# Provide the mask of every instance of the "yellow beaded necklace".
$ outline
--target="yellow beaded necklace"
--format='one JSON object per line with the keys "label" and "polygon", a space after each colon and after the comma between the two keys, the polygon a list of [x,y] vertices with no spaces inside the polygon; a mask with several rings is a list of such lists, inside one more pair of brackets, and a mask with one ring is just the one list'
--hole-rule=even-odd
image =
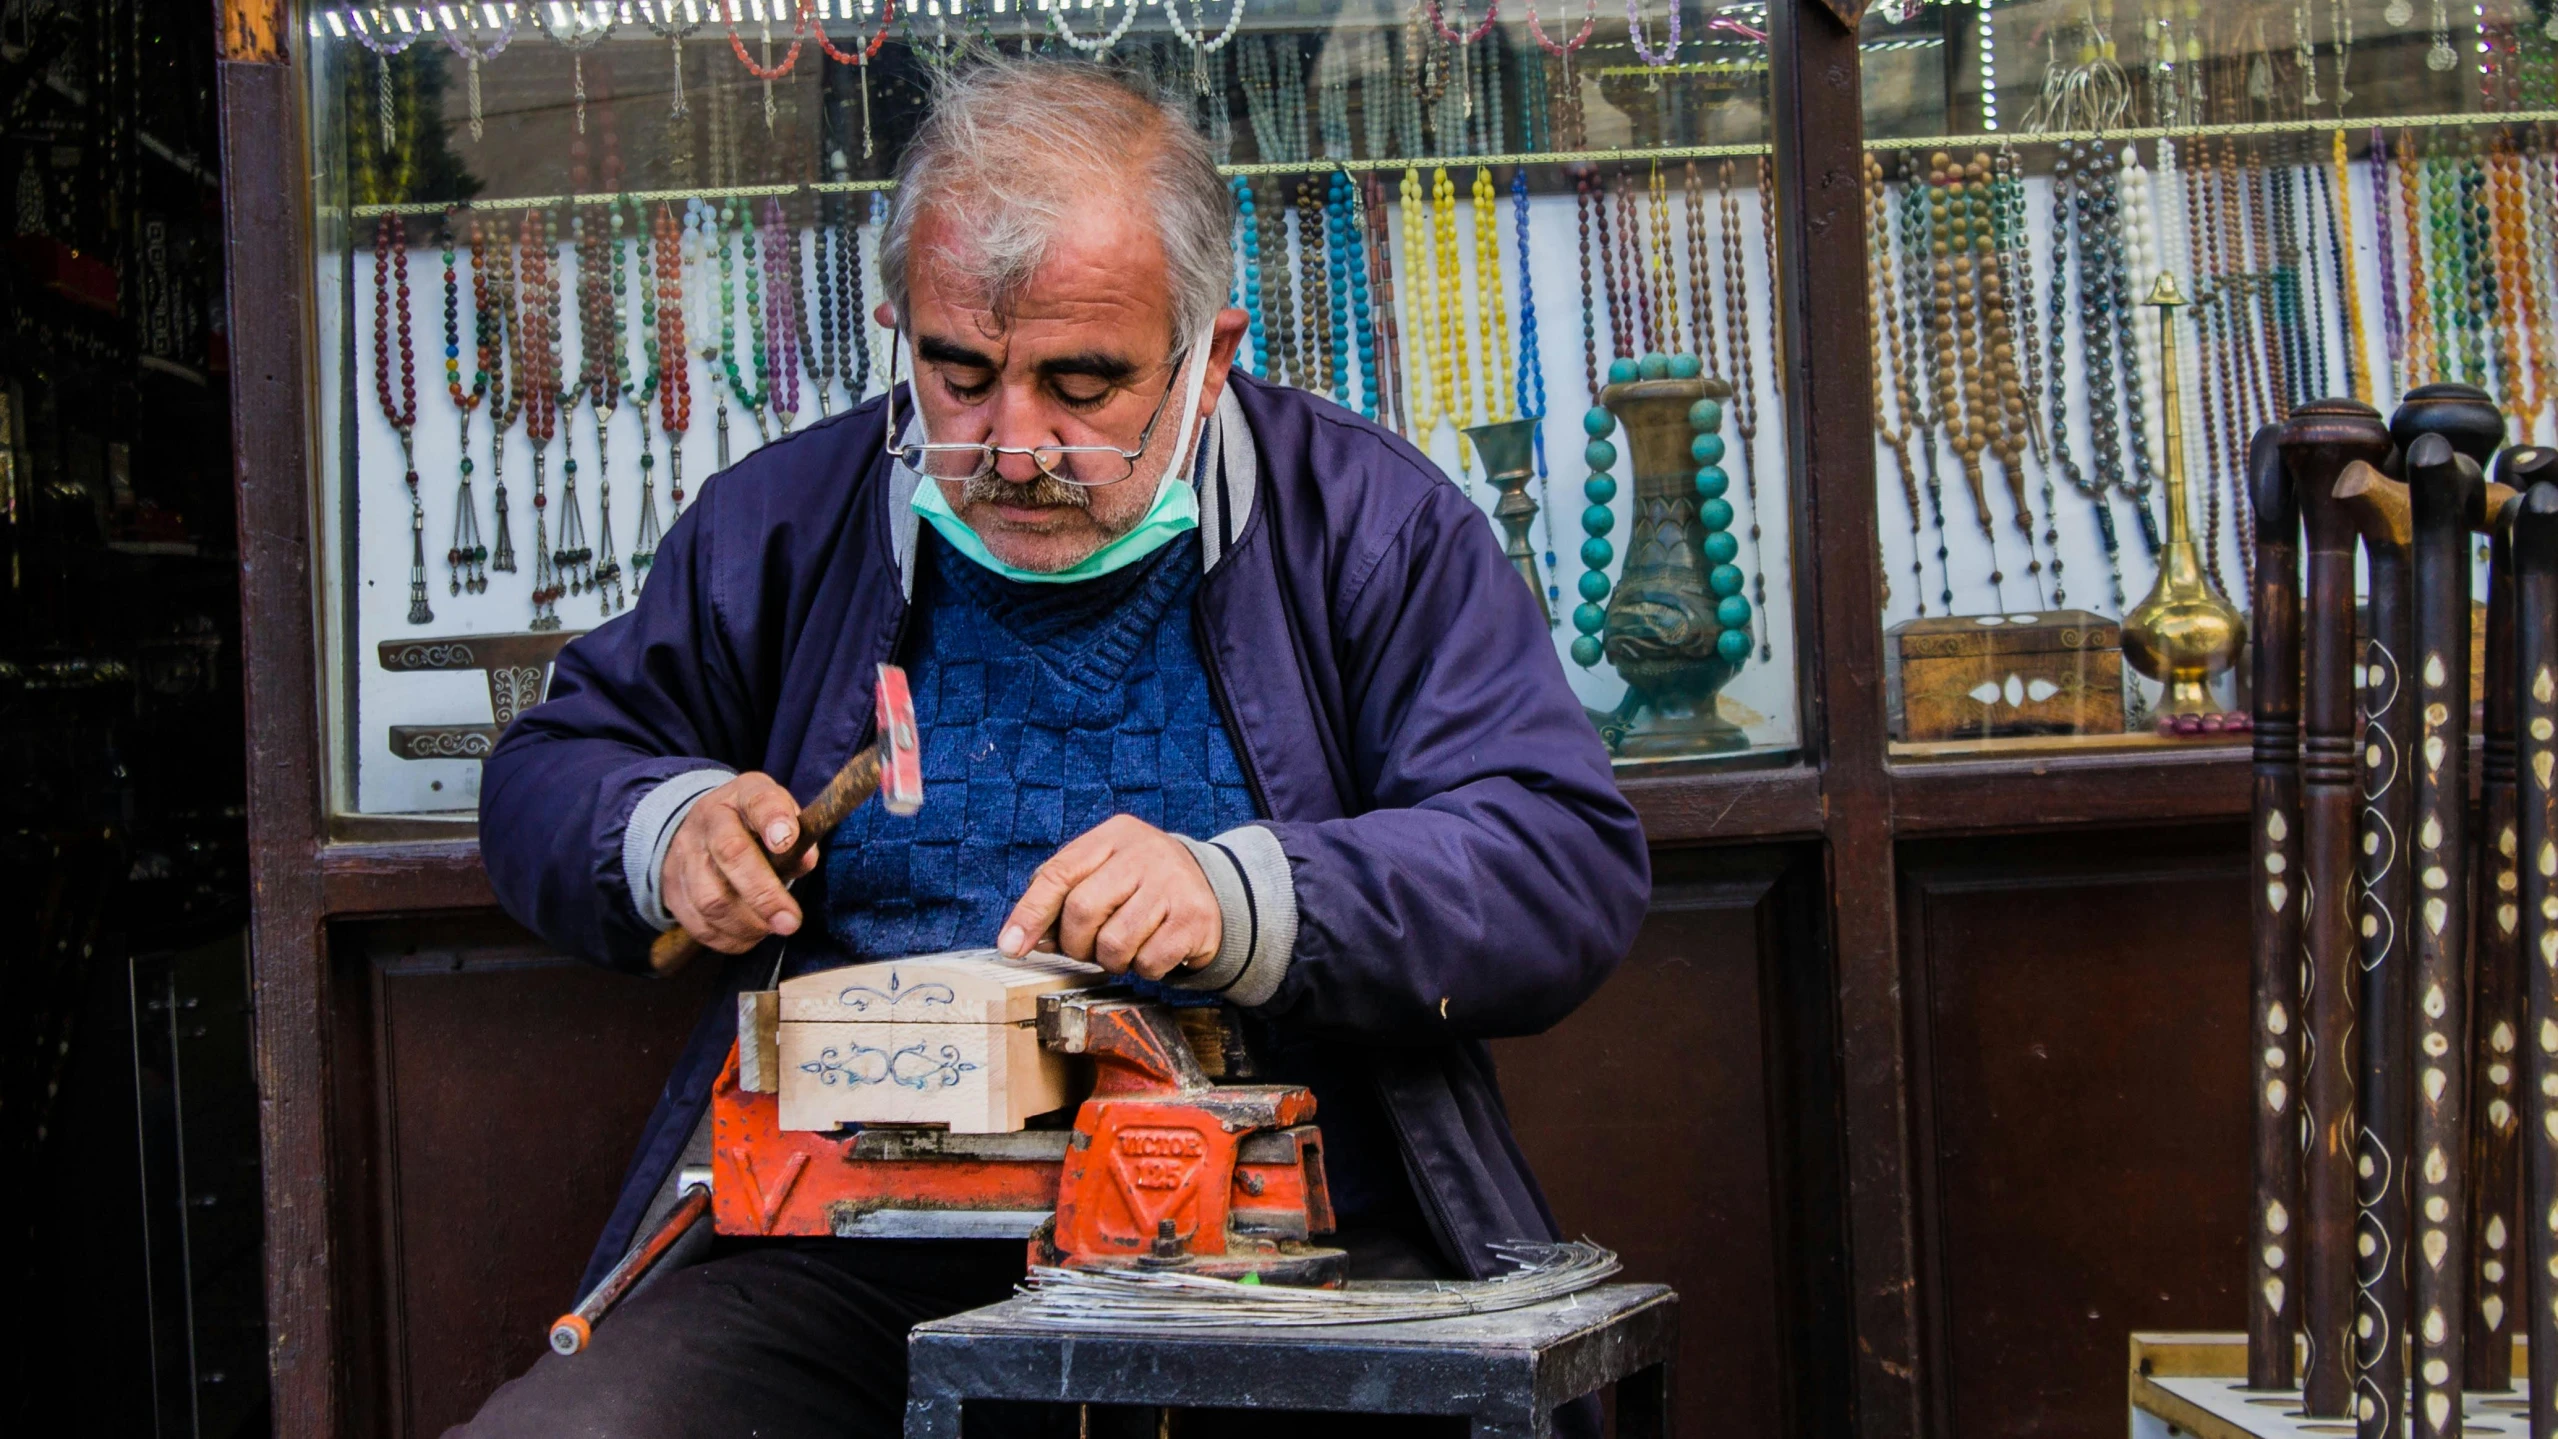
{"label": "yellow beaded necklace", "polygon": [[[1439,289],[1435,282],[1426,293],[1418,283],[1405,286],[1405,295],[1414,312],[1408,328],[1418,333],[1421,344],[1425,383],[1414,386],[1410,404],[1411,440],[1426,449],[1440,417],[1446,412],[1442,328],[1438,320]],[[1398,268],[1417,282],[1421,277],[1424,258],[1432,253],[1428,210],[1417,169],[1407,169],[1400,185],[1401,213],[1401,241],[1397,258]]]}
{"label": "yellow beaded necklace", "polygon": [[1499,203],[1488,167],[1478,167],[1471,196],[1479,334],[1485,351],[1479,379],[1483,390],[1483,412],[1487,422],[1515,418],[1513,368],[1499,228]]}
{"label": "yellow beaded necklace", "polygon": [[1462,431],[1474,422],[1474,401],[1465,320],[1461,254],[1456,237],[1456,202],[1453,183],[1444,167],[1434,170],[1430,217],[1432,229],[1432,278],[1435,295],[1433,314],[1445,367],[1434,367],[1434,383],[1438,391],[1438,408],[1458,431],[1458,446],[1461,468],[1471,463]]}

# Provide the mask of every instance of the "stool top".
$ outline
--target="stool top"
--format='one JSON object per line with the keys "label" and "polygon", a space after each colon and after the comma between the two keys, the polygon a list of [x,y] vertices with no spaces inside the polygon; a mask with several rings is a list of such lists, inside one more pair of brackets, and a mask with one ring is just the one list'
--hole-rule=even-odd
{"label": "stool top", "polygon": [[[1125,1341],[1159,1351],[1168,1346],[1273,1349],[1350,1346],[1368,1349],[1502,1351],[1530,1354],[1659,1312],[1663,1319],[1676,1307],[1676,1296],[1667,1286],[1655,1284],[1606,1284],[1541,1304],[1483,1314],[1399,1322],[1290,1326],[1267,1324],[1213,1328],[1133,1327],[1118,1331],[1066,1327],[1027,1319],[1031,1301],[1018,1298],[916,1326],[909,1342],[917,1347],[938,1341],[979,1342],[994,1338],[1028,1344],[1052,1343],[1081,1349]],[[1350,1287],[1369,1292],[1429,1288],[1428,1281],[1355,1281]]]}
{"label": "stool top", "polygon": [[1669,1361],[1676,1344],[1677,1296],[1662,1284],[1611,1284],[1533,1306],[1487,1314],[1406,1322],[1285,1327],[1074,1329],[1028,1323],[1018,1299],[916,1326],[909,1339],[908,1436],[956,1435],[956,1405],[972,1399],[1473,1416],[1517,1425],[1515,1433],[1537,1433],[1556,1406]]}

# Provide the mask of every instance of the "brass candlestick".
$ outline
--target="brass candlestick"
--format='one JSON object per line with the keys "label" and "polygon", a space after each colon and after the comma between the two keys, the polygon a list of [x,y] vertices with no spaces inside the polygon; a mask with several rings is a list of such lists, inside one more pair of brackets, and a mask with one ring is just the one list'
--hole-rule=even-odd
{"label": "brass candlestick", "polygon": [[2209,581],[2192,538],[2187,500],[2181,415],[2181,385],[2174,338],[2174,311],[2186,303],[2169,273],[2162,272],[2146,303],[2159,309],[2168,520],[2168,538],[2155,587],[2122,621],[2123,655],[2136,671],[2167,686],[2161,712],[2166,715],[2213,715],[2221,713],[2209,690],[2210,680],[2233,664],[2242,645],[2242,618]]}
{"label": "brass candlestick", "polygon": [[1540,507],[1526,492],[1534,473],[1534,434],[1539,416],[1475,426],[1464,431],[1486,467],[1486,481],[1500,493],[1492,513],[1505,532],[1505,553],[1534,596],[1541,616],[1551,628],[1554,618],[1529,534]]}

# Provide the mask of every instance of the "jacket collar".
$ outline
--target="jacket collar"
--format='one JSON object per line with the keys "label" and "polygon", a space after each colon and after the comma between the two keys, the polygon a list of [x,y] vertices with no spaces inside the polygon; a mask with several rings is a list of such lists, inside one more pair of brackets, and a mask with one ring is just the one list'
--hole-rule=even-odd
{"label": "jacket collar", "polygon": [[[1257,493],[1258,453],[1253,435],[1230,378],[1198,443],[1192,481],[1199,488],[1203,572],[1213,571],[1243,531]],[[911,603],[920,519],[910,503],[922,476],[901,462],[892,463],[887,498],[892,548],[899,572],[901,593]],[[905,435],[920,433],[910,406]]]}

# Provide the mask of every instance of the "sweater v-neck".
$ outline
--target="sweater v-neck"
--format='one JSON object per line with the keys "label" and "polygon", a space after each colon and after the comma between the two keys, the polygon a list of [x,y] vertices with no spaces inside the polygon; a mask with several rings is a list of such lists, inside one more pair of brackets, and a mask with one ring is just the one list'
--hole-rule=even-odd
{"label": "sweater v-neck", "polygon": [[977,610],[989,622],[1009,634],[1062,681],[1094,694],[1117,687],[1141,649],[1151,641],[1172,605],[1191,591],[1199,569],[1199,544],[1196,534],[1178,536],[1152,556],[1108,574],[1063,585],[1016,581],[987,570],[932,533],[926,546],[931,582],[949,587],[952,598]]}

